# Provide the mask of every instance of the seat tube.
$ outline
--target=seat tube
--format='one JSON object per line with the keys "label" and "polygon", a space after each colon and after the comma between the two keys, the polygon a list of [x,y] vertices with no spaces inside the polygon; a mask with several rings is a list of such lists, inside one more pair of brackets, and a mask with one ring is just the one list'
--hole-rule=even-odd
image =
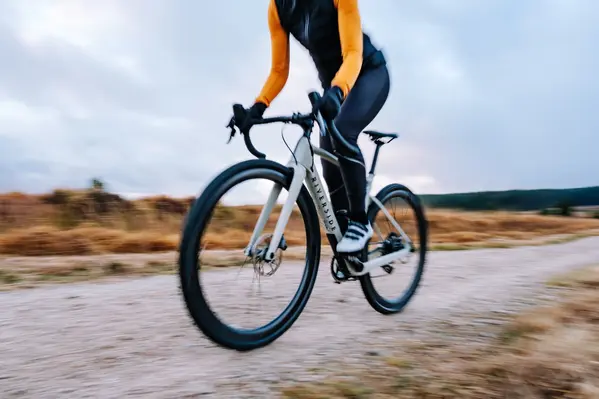
{"label": "seat tube", "polygon": [[366,184],[365,205],[365,209],[367,212],[370,202],[372,183],[375,175],[372,171],[367,175],[366,180]]}
{"label": "seat tube", "polygon": [[375,151],[371,165],[370,170],[367,176],[366,194],[365,201],[365,207],[367,211],[370,202],[370,194],[372,186],[372,182],[374,178],[376,166],[381,146],[377,141]]}

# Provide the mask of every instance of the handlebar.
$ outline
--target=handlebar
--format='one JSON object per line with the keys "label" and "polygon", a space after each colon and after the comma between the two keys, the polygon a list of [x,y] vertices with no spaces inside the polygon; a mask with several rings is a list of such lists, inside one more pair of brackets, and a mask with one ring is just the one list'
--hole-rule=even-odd
{"label": "handlebar", "polygon": [[[318,124],[321,132],[324,136],[327,131],[331,133],[335,142],[341,145],[346,151],[353,155],[358,155],[360,152],[359,148],[349,143],[340,133],[332,120],[325,120],[319,111],[303,114],[299,113],[295,113],[290,116],[280,116],[267,118],[253,119],[240,126],[241,121],[245,121],[246,111],[241,104],[233,104],[233,117],[227,127],[231,128],[229,143],[236,133],[235,127],[239,128],[240,132],[244,135],[244,141],[248,151],[258,158],[266,158],[265,154],[257,150],[253,144],[250,137],[250,129],[255,125],[260,125],[280,122],[294,124],[310,128],[315,120]],[[308,95],[313,107],[321,97],[318,92],[312,91]]]}

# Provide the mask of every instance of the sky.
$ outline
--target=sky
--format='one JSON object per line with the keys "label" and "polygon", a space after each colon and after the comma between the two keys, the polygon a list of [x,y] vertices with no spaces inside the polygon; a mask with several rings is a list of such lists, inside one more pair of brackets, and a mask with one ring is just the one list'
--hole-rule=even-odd
{"label": "sky", "polygon": [[[226,2],[198,0],[105,0],[98,2],[75,0],[3,0],[0,4],[0,191],[46,192],[55,188],[84,188],[94,176],[104,180],[111,191],[129,195],[195,195],[223,169],[236,162],[251,158],[239,136],[226,145],[232,103],[251,105],[267,77],[270,66],[270,44],[267,23],[267,0]],[[382,149],[375,189],[392,182],[404,183],[418,193],[441,193],[488,190],[579,187],[599,184],[599,3],[595,0],[379,0],[359,2],[364,30],[386,54],[391,77],[391,93],[383,109],[368,128],[400,133],[400,138]],[[284,114],[309,110],[308,92],[319,87],[316,71],[305,50],[292,39],[290,78],[266,115]],[[281,125],[255,128],[251,134],[257,147],[275,161],[287,162],[290,154],[281,136]],[[358,140],[368,163],[372,158],[374,145],[364,137]],[[283,134],[290,146],[299,136],[299,128],[286,126]]]}

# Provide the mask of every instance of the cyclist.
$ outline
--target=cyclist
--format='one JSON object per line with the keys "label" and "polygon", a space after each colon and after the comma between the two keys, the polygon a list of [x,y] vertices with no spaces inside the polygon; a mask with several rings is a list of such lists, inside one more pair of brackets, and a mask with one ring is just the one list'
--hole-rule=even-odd
{"label": "cyclist", "polygon": [[[358,0],[271,0],[268,9],[268,20],[271,42],[271,68],[270,73],[258,97],[248,111],[248,118],[260,118],[286,84],[289,72],[289,34],[308,50],[315,64],[324,92],[322,99],[315,107],[329,120],[334,120],[336,126],[345,139],[357,148],[357,137],[375,117],[385,103],[389,93],[390,79],[384,56],[371,42],[370,37],[362,31]],[[322,158],[323,176],[329,189],[333,210],[338,213],[349,208],[348,224],[341,218],[340,223],[344,236],[335,249],[341,253],[354,253],[362,250],[373,231],[366,214],[365,204],[366,190],[366,168],[361,152],[356,156],[339,150],[337,154],[341,165],[339,169]],[[320,138],[320,146],[329,151],[333,150],[329,135]]]}

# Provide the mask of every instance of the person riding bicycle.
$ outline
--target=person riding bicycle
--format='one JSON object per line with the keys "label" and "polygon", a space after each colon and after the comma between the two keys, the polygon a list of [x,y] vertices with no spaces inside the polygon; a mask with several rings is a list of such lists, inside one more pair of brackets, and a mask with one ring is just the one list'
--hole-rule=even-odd
{"label": "person riding bicycle", "polygon": [[[362,250],[373,232],[365,210],[366,190],[366,170],[363,156],[357,144],[358,136],[377,115],[386,101],[390,90],[390,78],[383,53],[373,45],[369,36],[362,31],[358,0],[270,0],[268,8],[268,23],[271,41],[271,69],[268,77],[253,105],[247,111],[248,118],[259,119],[285,86],[289,73],[289,34],[308,50],[315,64],[324,92],[321,100],[315,106],[327,120],[333,120],[341,135],[358,149],[358,156],[346,153],[341,145],[338,154],[340,169],[322,158],[323,176],[329,190],[332,206],[335,212],[349,209],[347,225],[340,220],[341,227],[344,234],[336,249],[339,253],[354,253]],[[320,146],[330,152],[334,151],[329,135],[320,138]]]}

